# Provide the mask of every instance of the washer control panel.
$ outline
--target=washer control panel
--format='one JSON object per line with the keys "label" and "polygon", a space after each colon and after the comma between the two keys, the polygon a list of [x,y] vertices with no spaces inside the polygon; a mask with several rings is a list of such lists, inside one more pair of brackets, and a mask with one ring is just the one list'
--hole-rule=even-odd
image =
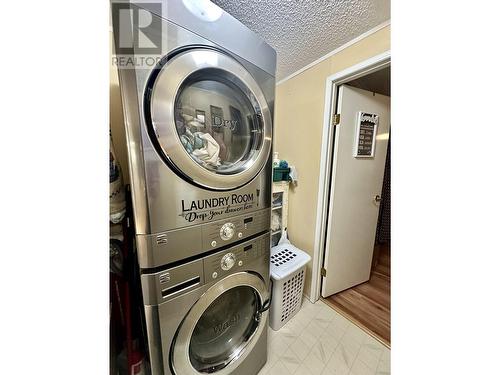
{"label": "washer control panel", "polygon": [[212,249],[232,243],[266,230],[270,229],[270,209],[264,209],[259,211],[223,220],[213,222],[203,226],[202,229],[202,247],[206,249]]}
{"label": "washer control panel", "polygon": [[221,267],[224,271],[228,271],[229,270],[234,266],[236,262],[236,258],[234,254],[232,253],[228,253],[224,255],[221,260]]}
{"label": "washer control panel", "polygon": [[245,269],[245,266],[251,262],[259,258],[266,257],[269,259],[270,251],[270,238],[268,233],[252,240],[244,242],[225,251],[222,251],[212,255],[204,259],[204,271],[205,275],[211,275],[211,279],[214,280],[220,279],[233,272],[236,272],[240,269]]}
{"label": "washer control panel", "polygon": [[214,283],[233,273],[257,270],[261,272],[265,269],[269,270],[270,252],[270,232],[258,236],[224,250],[217,251],[208,256],[179,265],[154,272],[144,272],[140,275],[144,302],[147,306],[160,304],[209,283]]}
{"label": "washer control panel", "polygon": [[232,223],[230,222],[223,224],[220,230],[220,236],[222,240],[227,241],[233,238],[233,237],[235,233],[235,225]]}

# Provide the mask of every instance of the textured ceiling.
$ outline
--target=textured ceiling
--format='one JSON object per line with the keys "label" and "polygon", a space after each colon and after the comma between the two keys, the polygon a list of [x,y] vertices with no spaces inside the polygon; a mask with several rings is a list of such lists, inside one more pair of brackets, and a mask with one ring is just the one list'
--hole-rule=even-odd
{"label": "textured ceiling", "polygon": [[259,35],[278,52],[277,82],[312,62],[376,26],[390,19],[390,0],[243,0],[211,0]]}

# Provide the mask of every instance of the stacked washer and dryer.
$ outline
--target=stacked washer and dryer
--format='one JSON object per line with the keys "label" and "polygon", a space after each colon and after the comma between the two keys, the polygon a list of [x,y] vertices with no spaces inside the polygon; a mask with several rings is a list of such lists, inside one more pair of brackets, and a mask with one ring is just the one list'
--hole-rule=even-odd
{"label": "stacked washer and dryer", "polygon": [[[256,374],[267,360],[267,335],[269,294],[270,220],[272,167],[271,155],[276,56],[273,49],[233,17],[209,2],[181,0],[163,0],[160,12],[154,3],[135,3],[130,6],[150,11],[162,38],[162,58],[150,69],[118,69],[125,119],[138,257],[152,373],[185,375],[206,373],[248,375]],[[138,27],[137,20],[131,17],[131,31]],[[115,29],[118,19],[113,17]]]}

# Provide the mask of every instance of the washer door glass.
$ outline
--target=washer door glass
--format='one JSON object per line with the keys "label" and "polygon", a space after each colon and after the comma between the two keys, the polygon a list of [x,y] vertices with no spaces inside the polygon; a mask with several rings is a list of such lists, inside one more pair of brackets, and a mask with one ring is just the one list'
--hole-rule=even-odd
{"label": "washer door glass", "polygon": [[192,366],[199,372],[211,373],[219,370],[224,367],[239,355],[258,327],[257,311],[260,307],[260,300],[256,290],[248,286],[239,286],[229,290],[222,294],[207,308],[198,321],[192,334],[189,346],[189,356]]}
{"label": "washer door glass", "polygon": [[185,150],[195,162],[210,171],[220,174],[234,174],[242,172],[251,167],[255,161],[262,146],[262,129],[260,117],[260,108],[254,96],[244,83],[232,74],[220,69],[206,69],[192,74],[184,81],[178,92],[175,105],[175,117],[176,129]]}
{"label": "washer door glass", "polygon": [[271,113],[265,97],[258,83],[248,71],[238,61],[223,53],[214,50],[195,49],[173,56],[156,69],[148,82],[145,98],[145,115],[148,124],[149,134],[156,148],[166,162],[175,172],[186,180],[199,186],[217,190],[228,190],[243,186],[255,177],[267,163],[270,155],[272,126]]}

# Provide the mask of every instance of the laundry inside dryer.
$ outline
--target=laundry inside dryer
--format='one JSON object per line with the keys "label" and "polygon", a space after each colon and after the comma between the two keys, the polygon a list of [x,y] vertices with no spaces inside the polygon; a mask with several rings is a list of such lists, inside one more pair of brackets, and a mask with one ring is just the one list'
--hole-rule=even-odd
{"label": "laundry inside dryer", "polygon": [[259,121],[260,109],[253,95],[239,79],[217,69],[206,69],[203,73],[198,72],[191,75],[185,80],[178,92],[175,104],[175,117],[176,129],[185,150],[197,163],[209,170],[221,173],[233,173],[244,166],[255,154],[261,146],[261,130]]}

